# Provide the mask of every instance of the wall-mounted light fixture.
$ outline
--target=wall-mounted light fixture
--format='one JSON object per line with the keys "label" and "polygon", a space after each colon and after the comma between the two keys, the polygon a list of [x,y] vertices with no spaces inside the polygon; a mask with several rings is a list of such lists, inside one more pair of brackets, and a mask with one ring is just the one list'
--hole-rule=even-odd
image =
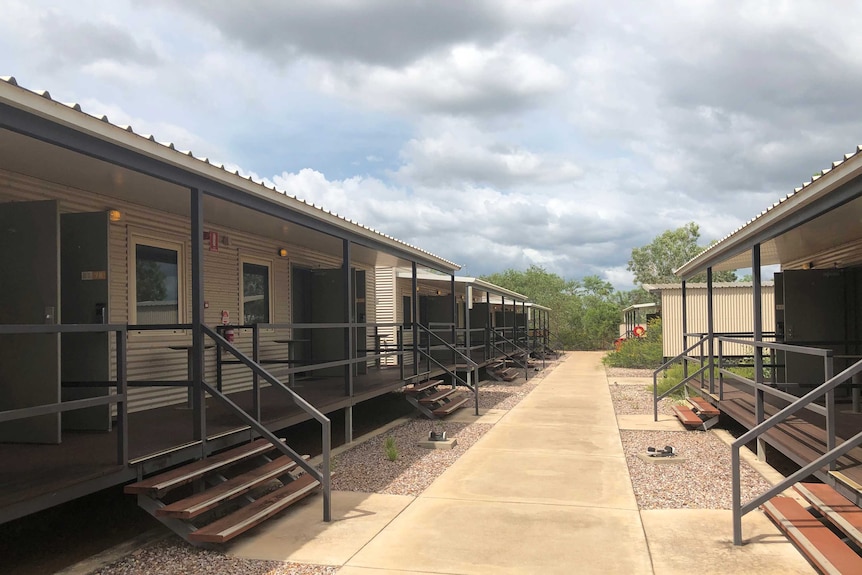
{"label": "wall-mounted light fixture", "polygon": [[282,247],[277,250],[277,255],[282,258],[287,257],[288,253],[287,249]]}
{"label": "wall-mounted light fixture", "polygon": [[114,209],[112,209],[108,211],[108,216],[110,221],[113,222],[117,222],[121,220],[122,218],[122,213],[118,210]]}

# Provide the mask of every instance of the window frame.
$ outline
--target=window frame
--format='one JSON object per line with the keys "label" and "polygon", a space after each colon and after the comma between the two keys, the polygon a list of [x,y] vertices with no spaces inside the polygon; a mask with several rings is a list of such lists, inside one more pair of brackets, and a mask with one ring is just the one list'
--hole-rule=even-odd
{"label": "window frame", "polygon": [[274,323],[274,264],[272,259],[263,258],[251,256],[241,256],[239,259],[239,287],[238,292],[239,298],[239,319],[240,317],[243,325],[247,325],[245,319],[245,298],[244,291],[245,265],[247,264],[267,268],[267,308],[268,321],[258,323],[265,323],[270,324]]}
{"label": "window frame", "polygon": [[[136,272],[137,262],[137,249],[138,245],[174,251],[177,255],[177,324],[186,323],[185,290],[186,286],[185,251],[185,242],[178,239],[170,239],[158,238],[138,232],[130,232],[129,237],[128,260],[129,264],[128,279],[129,325],[137,325],[137,276]],[[159,332],[148,330],[144,331],[136,331],[136,333],[147,333],[154,334]],[[184,330],[173,330],[179,332]]]}

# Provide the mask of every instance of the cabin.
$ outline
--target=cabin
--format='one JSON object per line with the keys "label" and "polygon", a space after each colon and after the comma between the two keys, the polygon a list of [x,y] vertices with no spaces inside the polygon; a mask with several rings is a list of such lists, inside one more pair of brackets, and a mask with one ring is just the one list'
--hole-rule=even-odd
{"label": "cabin", "polygon": [[[418,333],[431,333],[439,300],[419,309],[418,277],[433,274],[451,286],[458,264],[287,195],[263,183],[81,109],[17,85],[15,78],[0,79],[0,265],[3,269],[0,316],[0,524],[107,487],[124,484],[143,507],[193,544],[224,542],[309,493],[323,491],[323,518],[330,519],[329,456],[334,418],[351,441],[353,406],[444,372],[436,367],[418,372],[424,353]],[[303,421],[317,421],[322,461],[315,466],[283,441],[278,431]],[[379,269],[408,269],[408,303],[398,299],[394,314],[377,303],[385,286]],[[276,477],[284,487],[259,498],[257,488]],[[214,492],[201,491],[200,485],[214,485]],[[428,313],[425,325],[414,320]]]}
{"label": "cabin", "polygon": [[[499,378],[499,372],[507,370],[507,376],[523,369],[524,377],[529,377],[530,357],[543,360],[551,352],[549,308],[528,301],[526,296],[477,278],[462,276],[444,276],[438,273],[419,273],[414,276],[411,270],[392,268],[378,268],[378,317],[399,325],[413,326],[416,332],[406,338],[419,343],[414,358],[404,358],[405,365],[417,362],[423,366],[416,373],[443,372],[446,377],[464,383]],[[374,336],[390,345],[399,338],[390,329]]]}
{"label": "cabin", "polygon": [[[683,284],[643,285],[644,289],[659,298],[662,321],[663,358],[667,359],[677,356],[687,345],[688,340],[695,341],[707,333],[707,285],[703,283],[689,283],[685,284],[686,318],[685,323],[687,331],[684,335],[682,329],[683,297]],[[753,286],[751,282],[714,282],[712,295],[715,335],[731,337],[737,334],[748,332],[752,324],[753,302]],[[761,288],[761,321],[764,326],[774,326],[775,307],[773,281],[763,281]],[[751,350],[738,344],[728,344],[723,348],[724,356],[744,358],[751,355]]]}
{"label": "cabin", "polygon": [[[808,494],[818,491],[822,518],[839,508],[860,516],[857,507],[862,501],[862,376],[862,204],[862,147],[858,147],[674,271],[683,282],[679,331],[685,335],[699,330],[689,323],[694,313],[685,282],[696,275],[706,272],[706,304],[704,333],[688,336],[685,348],[670,361],[689,365],[684,385],[747,430],[733,442],[731,471],[734,486],[733,533],[737,546],[743,542],[741,517],[761,506],[781,525],[791,525],[790,532],[800,535],[799,525],[806,524],[818,533],[830,530],[780,492],[792,486],[811,502]],[[730,335],[719,334],[716,287],[711,278],[716,270],[752,269],[751,308],[745,329]],[[801,467],[767,492],[748,502],[740,501],[740,449],[747,444],[757,445],[758,456],[765,459],[768,445]],[[765,266],[780,266],[774,277],[774,297],[768,297],[762,277]],[[745,347],[746,362],[727,357],[728,346]],[[832,551],[813,550],[796,541],[809,558]],[[860,572],[862,559],[849,557],[853,569],[833,572]],[[798,484],[811,475],[823,484]],[[696,350],[706,348],[703,360]],[[763,312],[770,305],[773,317]]]}

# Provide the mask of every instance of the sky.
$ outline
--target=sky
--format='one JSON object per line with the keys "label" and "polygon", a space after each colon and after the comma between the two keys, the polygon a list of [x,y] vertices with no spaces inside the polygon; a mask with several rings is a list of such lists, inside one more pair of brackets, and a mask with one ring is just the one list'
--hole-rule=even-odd
{"label": "sky", "polygon": [[478,276],[536,265],[570,280],[596,274],[623,291],[635,288],[627,264],[632,248],[648,244],[655,236],[693,221],[700,226],[702,243],[722,238],[862,142],[862,34],[862,4],[846,2],[769,1],[381,0],[247,0],[78,0],[74,1],[0,0],[0,74],[96,114],[243,171],[281,190],[462,265],[462,275]]}

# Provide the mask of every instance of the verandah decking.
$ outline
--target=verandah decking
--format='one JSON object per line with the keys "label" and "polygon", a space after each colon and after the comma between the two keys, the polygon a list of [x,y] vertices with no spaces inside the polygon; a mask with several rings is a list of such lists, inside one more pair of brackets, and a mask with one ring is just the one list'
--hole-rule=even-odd
{"label": "verandah decking", "polygon": [[[34,507],[48,507],[34,501],[55,496],[58,492],[75,493],[74,497],[113,485],[121,484],[136,478],[140,470],[151,471],[200,456],[200,444],[193,439],[193,411],[181,404],[177,404],[128,414],[129,468],[117,464],[117,427],[109,432],[64,431],[62,444],[56,445],[0,443],[0,460],[4,461],[0,474],[0,512],[11,517],[20,516],[33,511]],[[353,396],[346,396],[344,377],[320,377],[297,380],[294,391],[323,413],[330,413],[399,389],[404,385],[399,367],[369,367],[367,373],[353,376]],[[252,438],[248,429],[214,399],[209,398],[206,411],[208,450],[217,450]],[[263,422],[271,429],[283,429],[310,419],[308,414],[295,405],[288,395],[267,385],[261,385],[261,413]],[[252,390],[230,394],[230,398],[248,410],[252,404]],[[172,456],[158,454],[166,450],[172,450]],[[82,493],[75,492],[75,485],[80,485]],[[73,497],[63,495],[63,501]]]}
{"label": "verandah decking", "polygon": [[[827,448],[825,417],[804,409],[764,434],[764,440],[800,465],[804,465],[813,461],[826,452]],[[755,399],[751,388],[725,379],[723,398],[719,403],[719,409],[748,429],[755,427]],[[853,413],[849,403],[839,403],[836,407],[836,442],[840,443],[855,435],[862,426],[862,413]],[[836,470],[849,480],[862,485],[862,448],[858,447],[837,460]],[[764,403],[765,418],[771,417],[788,404],[767,394]],[[825,478],[825,471],[819,473],[821,479]]]}

